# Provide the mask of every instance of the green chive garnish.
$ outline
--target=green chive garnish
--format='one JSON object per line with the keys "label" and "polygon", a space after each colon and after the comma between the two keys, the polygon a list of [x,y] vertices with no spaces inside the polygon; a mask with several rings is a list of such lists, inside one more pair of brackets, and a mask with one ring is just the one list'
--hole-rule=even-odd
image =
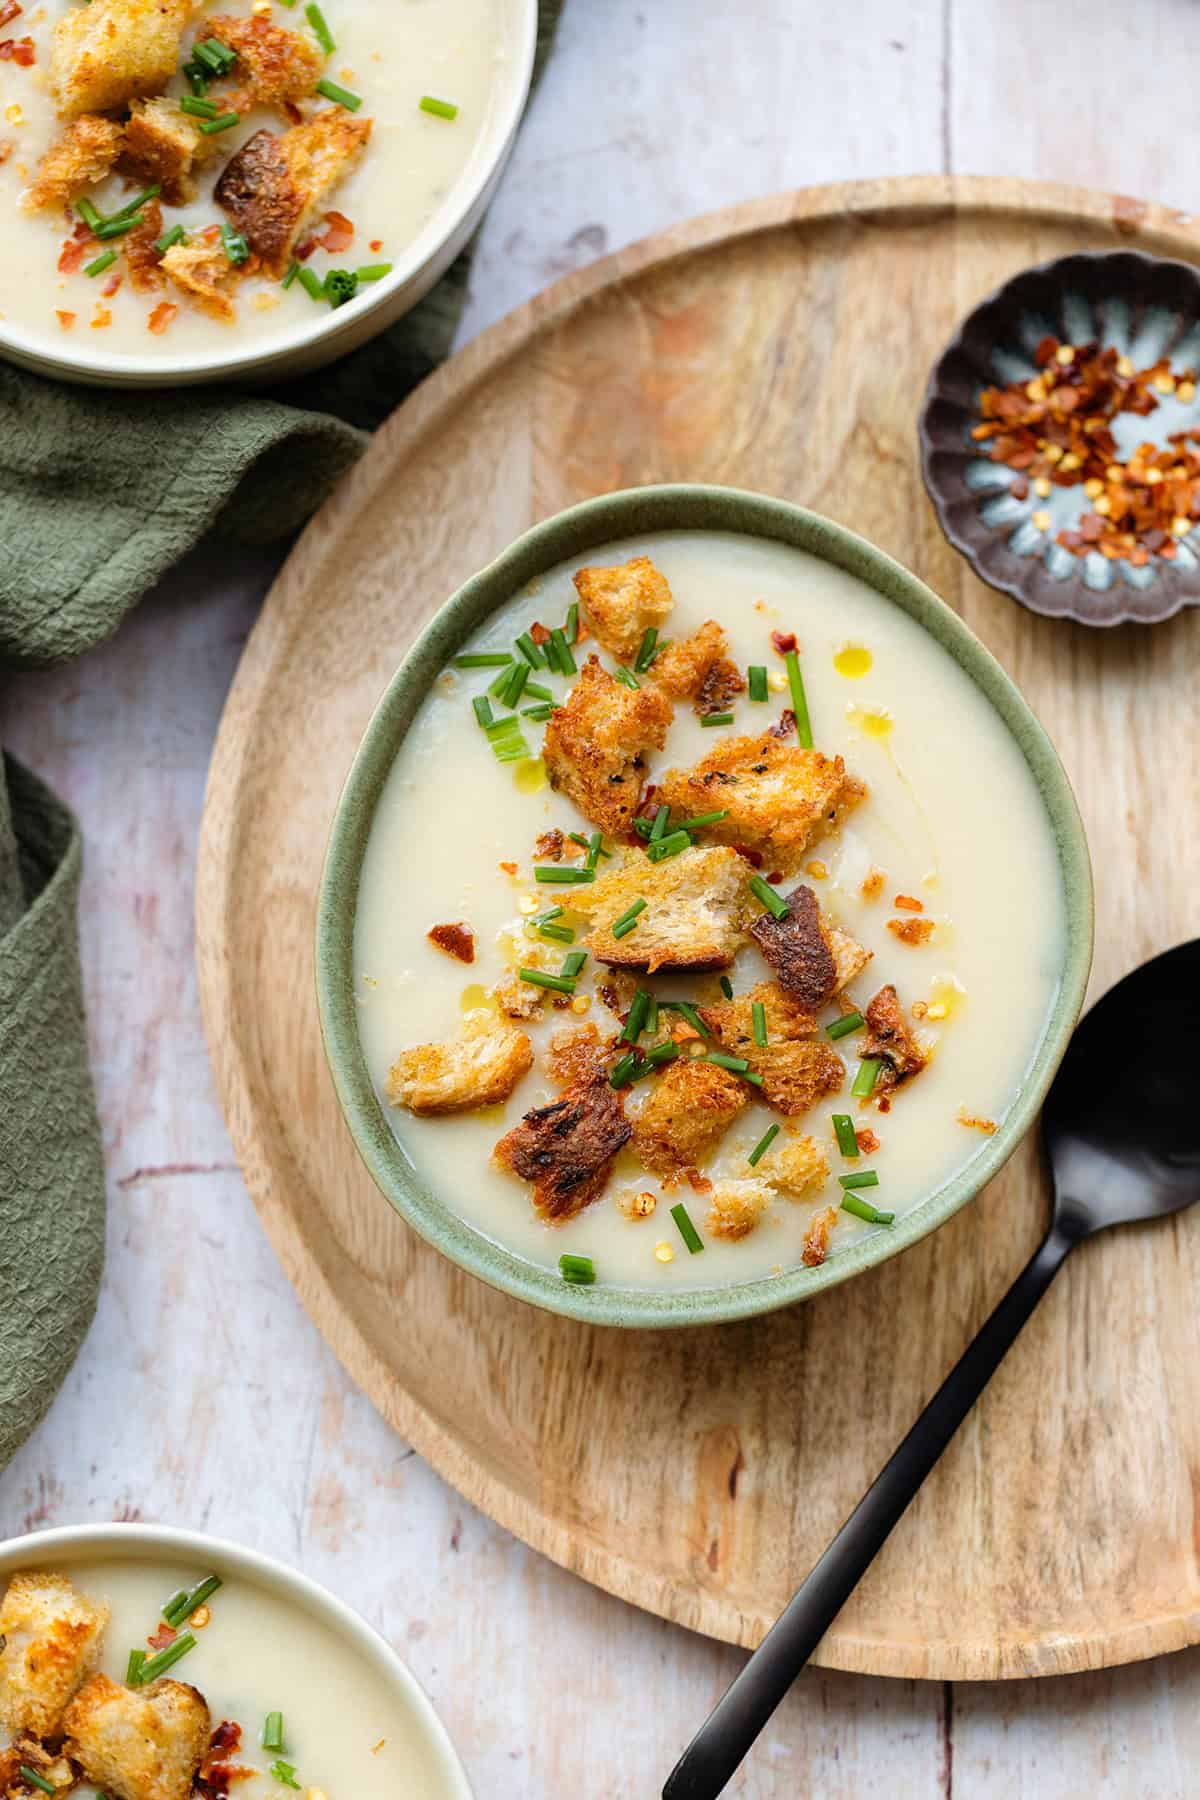
{"label": "green chive garnish", "polygon": [[796,720],[798,740],[802,748],[811,749],[814,745],[805,690],[797,651],[786,652],[785,658],[793,709]]}
{"label": "green chive garnish", "polygon": [[490,701],[486,695],[473,697],[472,704],[473,710],[478,724],[485,729],[490,727],[494,722]]}
{"label": "green chive garnish", "polygon": [[558,666],[561,672],[568,675],[577,673],[577,665],[568,644],[562,628],[553,628],[550,641],[554,644],[558,660]]}
{"label": "green chive garnish", "polygon": [[649,835],[649,842],[659,842],[665,836],[669,820],[670,810],[669,806],[663,805],[657,809]]}
{"label": "green chive garnish", "polygon": [[512,674],[513,662],[510,657],[506,662],[500,673],[489,686],[487,691],[492,696],[498,699],[502,696],[506,689]]}
{"label": "green chive garnish", "polygon": [[117,259],[117,251],[109,250],[100,255],[84,268],[84,275],[94,278],[98,276],[113,265]]}
{"label": "green chive garnish", "polygon": [[861,1154],[852,1119],[847,1115],[836,1114],[831,1117],[840,1153],[847,1158],[856,1158]]}
{"label": "green chive garnish", "polygon": [[544,884],[578,884],[595,882],[595,871],[591,870],[550,865],[534,867],[534,879]]}
{"label": "green chive garnish", "polygon": [[566,943],[574,943],[575,934],[572,928],[549,923],[537,927],[538,934],[545,938]]}
{"label": "green chive garnish", "polygon": [[269,1773],[273,1779],[288,1787],[298,1790],[301,1785],[296,1776],[295,1766],[280,1759],[270,1766]]}
{"label": "green chive garnish", "polygon": [[105,221],[94,205],[84,196],[76,202],[77,208],[85,222],[93,232]]}
{"label": "green chive garnish", "polygon": [[710,1051],[704,1060],[735,1073],[744,1074],[750,1069],[750,1064],[746,1059],[732,1056],[726,1053],[718,1051]]}
{"label": "green chive garnish", "polygon": [[324,286],[313,270],[305,266],[301,266],[298,273],[298,280],[312,299],[317,302],[324,302],[326,298]]}
{"label": "green chive garnish", "polygon": [[872,1169],[845,1175],[839,1175],[838,1180],[843,1189],[850,1190],[879,1186],[879,1178],[877,1172]]}
{"label": "green chive garnish", "polygon": [[839,1039],[865,1025],[866,1021],[859,1012],[854,1011],[833,1022],[826,1028],[828,1037],[833,1040]]}
{"label": "green chive garnish", "polygon": [[159,197],[162,191],[161,184],[153,184],[140,192],[137,196],[109,217],[105,222],[114,223],[126,219],[139,212],[146,203]]}
{"label": "green chive garnish", "polygon": [[503,703],[515,708],[523,693],[530,674],[529,664],[522,662],[514,662],[501,696]]}
{"label": "green chive garnish", "polygon": [[700,723],[702,727],[711,727],[728,725],[734,721],[734,714],[731,710],[706,714],[701,718]]}
{"label": "green chive garnish", "polygon": [[630,1084],[641,1060],[636,1051],[630,1050],[622,1056],[610,1071],[609,1080],[612,1087],[617,1089]]}
{"label": "green chive garnish", "polygon": [[167,251],[176,245],[186,241],[186,234],[183,225],[177,224],[156,241],[154,248],[160,256],[165,255]]}
{"label": "green chive garnish", "polygon": [[598,831],[592,834],[587,846],[587,855],[585,867],[595,869],[601,856],[609,856],[608,852],[603,849],[602,834]]}
{"label": "green chive garnish", "polygon": [[691,832],[719,822],[728,816],[728,809],[721,809],[691,817],[679,822],[676,829]]}
{"label": "green chive garnish", "polygon": [[653,1036],[657,1033],[659,1025],[659,1003],[656,996],[651,994],[644,1030],[647,1036]]}
{"label": "green chive garnish", "polygon": [[778,892],[760,876],[756,874],[750,877],[749,888],[777,920],[787,916],[789,911],[788,904]]}
{"label": "green chive garnish", "polygon": [[719,984],[723,993],[727,999],[732,999],[734,990],[731,981],[728,976],[721,975]]}
{"label": "green chive garnish", "polygon": [[842,1200],[841,1209],[870,1223],[889,1226],[894,1222],[895,1214],[891,1211],[881,1211],[852,1193],[846,1193]]}
{"label": "green chive garnish", "polygon": [[528,633],[523,632],[516,639],[516,647],[532,669],[542,669],[546,667],[546,660],[541,650]]}
{"label": "green chive garnish", "polygon": [[692,1255],[703,1250],[704,1245],[690,1217],[684,1204],[681,1202],[671,1208],[671,1215],[687,1248]]}
{"label": "green chive garnish", "polygon": [[249,242],[243,234],[237,232],[226,222],[221,225],[221,237],[227,258],[233,266],[240,267],[248,260],[250,253]]}
{"label": "green chive garnish", "polygon": [[694,1004],[686,1001],[668,1001],[664,1000],[659,1002],[661,1007],[679,1012],[686,1022],[703,1037],[710,1037],[711,1034]]}
{"label": "green chive garnish", "polygon": [[574,1285],[592,1285],[596,1279],[594,1265],[592,1259],[586,1256],[563,1254],[559,1260],[560,1272],[564,1281]]}
{"label": "green chive garnish", "polygon": [[165,1622],[176,1628],[186,1622],[198,1608],[206,1602],[222,1585],[221,1577],[211,1575],[182,1597],[176,1596],[169,1604],[169,1610],[165,1609],[163,1615]]}
{"label": "green chive garnish", "polygon": [[552,691],[539,684],[529,680],[525,687],[525,697],[535,699],[552,705],[557,704],[555,697]]}
{"label": "green chive garnish", "polygon": [[157,1679],[195,1648],[197,1641],[192,1633],[184,1632],[167,1648],[143,1663],[138,1676],[137,1685],[142,1686],[148,1685]]}
{"label": "green chive garnish", "polygon": [[347,303],[355,297],[358,289],[358,278],[352,271],[340,268],[334,268],[327,271],[322,284],[324,295],[332,308],[337,308]]}
{"label": "green chive garnish", "polygon": [[754,1002],[752,1006],[752,1031],[755,1044],[759,1047],[767,1047],[768,1042],[764,1003]]}
{"label": "green chive garnish", "polygon": [[562,916],[565,908],[561,905],[555,905],[532,919],[531,923],[537,927]]}
{"label": "green chive garnish", "polygon": [[21,1778],[47,1795],[54,1796],[57,1791],[54,1785],[42,1775],[25,1764],[19,1764]]}
{"label": "green chive garnish", "polygon": [[753,1167],[757,1165],[780,1131],[779,1123],[773,1123],[767,1129],[763,1136],[748,1155],[747,1162]]}
{"label": "green chive garnish", "polygon": [[565,958],[561,973],[563,977],[574,980],[582,970],[587,961],[589,953],[585,950],[574,950]]}
{"label": "green chive garnish", "polygon": [[93,234],[99,240],[103,241],[124,235],[144,222],[142,216],[125,217],[120,216],[101,223],[93,228]]}
{"label": "green chive garnish", "polygon": [[682,830],[676,830],[658,840],[649,842],[646,853],[651,862],[656,863],[674,856],[691,847],[692,841],[688,833]]}
{"label": "green chive garnish", "polygon": [[626,1022],[618,1040],[635,1045],[644,1027],[651,997],[647,991],[639,988],[635,993]]}
{"label": "green chive garnish", "polygon": [[161,1611],[161,1617],[169,1623],[173,1612],[187,1600],[189,1591],[188,1589],[177,1590],[165,1604]]}
{"label": "green chive garnish", "polygon": [[372,282],[384,279],[393,269],[394,265],[388,262],[372,265],[363,266],[354,271],[356,278],[359,282]]}
{"label": "green chive garnish", "polygon": [[537,722],[545,722],[549,720],[555,709],[553,704],[542,702],[530,707],[522,709],[522,716],[529,718]]}
{"label": "green chive garnish", "polygon": [[453,658],[453,666],[460,669],[492,667],[497,668],[510,666],[514,660],[510,652],[496,652],[494,653],[469,653],[459,655]]}
{"label": "green chive garnish", "polygon": [[134,1687],[140,1684],[141,1672],[147,1660],[147,1652],[139,1648],[133,1648],[130,1652],[127,1664],[126,1675],[126,1686]]}
{"label": "green chive garnish", "polygon": [[872,1094],[881,1066],[881,1059],[867,1058],[861,1062],[851,1088],[852,1096],[860,1098],[867,1098]]}
{"label": "green chive garnish", "polygon": [[634,669],[638,674],[647,672],[651,666],[657,653],[658,631],[652,626],[646,629],[634,661]]}
{"label": "green chive garnish", "polygon": [[211,38],[194,44],[192,53],[194,58],[213,75],[223,75],[229,72],[237,60],[236,54],[219,40]]}
{"label": "green chive garnish", "polygon": [[576,985],[574,978],[558,975],[548,974],[538,970],[519,968],[518,973],[519,979],[528,984],[558,992],[574,994]]}
{"label": "green chive garnish", "polygon": [[283,1725],[283,1714],[275,1710],[266,1716],[262,1734],[262,1746],[265,1750],[278,1752],[284,1748]]}
{"label": "green chive garnish", "polygon": [[234,127],[240,122],[240,115],[234,111],[229,111],[213,119],[202,121],[199,125],[200,132],[206,135],[216,135]]}
{"label": "green chive garnish", "polygon": [[210,119],[217,117],[220,109],[211,101],[191,95],[184,95],[178,102],[181,111],[192,116]]}
{"label": "green chive garnish", "polygon": [[578,628],[579,606],[578,601],[573,601],[568,607],[564,629],[564,635],[567,643],[572,646],[578,641]]}
{"label": "green chive garnish", "polygon": [[767,702],[769,695],[767,668],[762,665],[750,665],[747,670],[749,699],[753,702]]}
{"label": "green chive garnish", "polygon": [[363,103],[362,97],[331,80],[324,78],[316,84],[316,91],[329,100],[344,107],[347,111],[356,112],[360,109]]}
{"label": "green chive garnish", "polygon": [[429,114],[450,120],[457,118],[459,109],[456,104],[427,95],[422,95],[419,104],[420,110]]}
{"label": "green chive garnish", "polygon": [[649,1070],[656,1068],[676,1059],[680,1053],[678,1045],[672,1042],[665,1042],[652,1048],[645,1056],[645,1061]]}
{"label": "green chive garnish", "polygon": [[629,689],[636,691],[640,689],[640,683],[636,675],[623,665],[618,665],[614,671],[615,678]]}
{"label": "green chive garnish", "polygon": [[627,909],[611,926],[611,934],[616,938],[621,938],[635,927],[639,916],[646,908],[648,903],[644,898],[639,897]]}
{"label": "green chive garnish", "polygon": [[314,0],[305,6],[305,15],[322,48],[327,55],[333,55],[336,49],[336,42],[320,7]]}

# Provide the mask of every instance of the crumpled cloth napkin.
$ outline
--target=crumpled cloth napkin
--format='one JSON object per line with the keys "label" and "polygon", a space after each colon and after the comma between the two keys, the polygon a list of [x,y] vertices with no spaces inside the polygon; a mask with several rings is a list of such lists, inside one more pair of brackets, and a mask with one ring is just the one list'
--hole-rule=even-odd
{"label": "crumpled cloth napkin", "polygon": [[[371,431],[448,354],[466,294],[471,252],[466,251],[419,306],[384,334],[332,367],[270,391],[217,388],[143,394],[70,387],[0,364],[0,662],[19,669],[44,666],[76,657],[113,632],[129,609],[202,537],[211,531],[234,545],[282,543],[309,517],[365,448]],[[102,1270],[106,1196],[101,1141],[87,1054],[76,923],[81,860],[80,832],[70,813],[45,786],[11,757],[0,757],[0,1469],[38,1423],[74,1360],[92,1318]],[[564,0],[541,0],[537,80]]]}

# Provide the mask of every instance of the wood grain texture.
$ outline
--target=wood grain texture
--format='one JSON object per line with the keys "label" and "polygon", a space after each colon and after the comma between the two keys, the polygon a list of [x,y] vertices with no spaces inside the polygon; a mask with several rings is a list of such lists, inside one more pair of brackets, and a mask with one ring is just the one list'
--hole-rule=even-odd
{"label": "wood grain texture", "polygon": [[[356,1162],[323,1066],[311,989],[312,904],[329,817],[356,738],[400,653],[439,600],[529,522],[587,494],[658,479],[719,480],[784,494],[855,525],[952,602],[1020,683],[1062,751],[1081,798],[1099,871],[1097,985],[1196,929],[1200,851],[1150,821],[1162,783],[1195,755],[1189,681],[1200,637],[1196,613],[1149,632],[1092,633],[1034,618],[979,585],[940,538],[919,484],[913,427],[927,369],[958,315],[1025,262],[1117,242],[1195,258],[1200,237],[1175,215],[1029,184],[931,178],[809,190],[680,227],[566,280],[472,344],[404,406],[293,554],[256,627],[231,695],[212,767],[197,889],[201,983],[217,1080],[241,1164],[268,1231],[313,1318],[380,1408],[454,1485],[517,1534],[593,1582],[695,1629],[753,1644],[1033,1245],[1045,1206],[1031,1145],[978,1202],[904,1257],[786,1315],[704,1333],[618,1335],[537,1315],[450,1268],[392,1217]],[[942,1678],[1056,1673],[1135,1659],[1200,1640],[1193,1481],[1200,1466],[1194,1220],[1098,1242],[1071,1265],[824,1645],[820,1660],[836,1668]]]}

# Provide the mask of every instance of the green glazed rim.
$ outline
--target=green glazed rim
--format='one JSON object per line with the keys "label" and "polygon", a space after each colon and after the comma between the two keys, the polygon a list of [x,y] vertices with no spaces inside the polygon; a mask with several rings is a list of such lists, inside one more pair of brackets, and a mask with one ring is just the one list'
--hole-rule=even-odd
{"label": "green glazed rim", "polygon": [[[867,541],[825,517],[778,499],[722,487],[682,483],[626,490],[585,501],[533,527],[450,597],[426,626],[394,675],[366,730],[336,809],[317,903],[316,978],[325,1049],[341,1107],[359,1153],[383,1195],[424,1238],[460,1267],[506,1292],[553,1312],[592,1323],[632,1327],[707,1325],[762,1314],[817,1294],[898,1254],[951,1217],[998,1172],[1033,1123],[1082,1009],[1093,944],[1092,875],[1084,828],[1068,778],[1047,735],[1007,674],[952,610],[918,579]],[[454,1213],[421,1182],[399,1145],[371,1080],[361,1045],[353,995],[353,931],[361,869],[376,804],[401,742],[439,672],[483,621],[536,576],[609,542],[667,530],[731,532],[792,545],[855,575],[918,622],[966,672],[1006,724],[1033,774],[1056,840],[1066,911],[1065,955],[1059,988],[1016,1099],[1000,1127],[962,1168],[890,1228],[873,1231],[817,1268],[801,1267],[741,1284],[668,1291],[564,1283],[556,1272],[520,1258]]]}

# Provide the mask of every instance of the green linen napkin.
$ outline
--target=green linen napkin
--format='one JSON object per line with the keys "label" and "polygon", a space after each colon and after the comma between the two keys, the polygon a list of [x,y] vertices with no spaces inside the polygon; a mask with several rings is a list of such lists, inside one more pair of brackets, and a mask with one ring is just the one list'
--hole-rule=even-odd
{"label": "green linen napkin", "polygon": [[[471,253],[468,249],[418,307],[383,335],[325,371],[266,392],[213,388],[165,393],[112,392],[63,385],[2,365],[0,373],[0,663],[28,668],[70,660],[113,632],[129,609],[207,532],[236,545],[283,543],[318,506],[367,445],[369,432],[448,354],[466,294]],[[104,1228],[104,1171],[86,1044],[76,926],[81,853],[78,827],[53,794],[11,758],[0,758],[0,1469],[37,1424],[73,1361],[93,1315],[101,1272]],[[536,80],[547,55],[563,0],[541,0]]]}

